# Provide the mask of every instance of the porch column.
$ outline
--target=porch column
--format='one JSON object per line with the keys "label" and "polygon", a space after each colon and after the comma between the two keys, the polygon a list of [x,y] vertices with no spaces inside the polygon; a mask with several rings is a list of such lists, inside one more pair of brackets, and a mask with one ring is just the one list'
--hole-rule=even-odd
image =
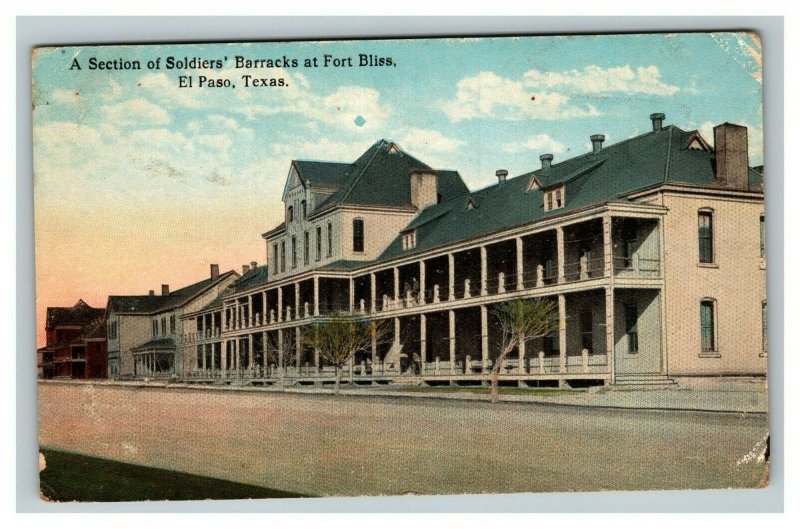
{"label": "porch column", "polygon": [[320,367],[320,352],[319,348],[315,347],[314,350],[314,364],[316,371],[319,371]]}
{"label": "porch column", "polygon": [[420,318],[420,375],[423,375],[425,365],[427,361],[427,342],[426,315],[421,313]]}
{"label": "porch column", "polygon": [[376,323],[373,321],[371,324],[371,353],[373,368],[373,373],[376,368],[378,359],[377,356],[377,344],[376,327]]}
{"label": "porch column", "polygon": [[299,370],[301,366],[301,362],[302,348],[300,326],[295,327],[295,338],[296,342],[295,347],[295,356],[296,354],[295,360],[296,366]]}
{"label": "porch column", "polygon": [[254,366],[254,339],[253,334],[248,334],[248,368],[252,369]]}
{"label": "porch column", "polygon": [[248,326],[252,326],[255,322],[254,320],[255,316],[253,296],[251,293],[248,297]]}
{"label": "porch column", "polygon": [[223,373],[227,370],[227,353],[229,344],[228,340],[221,342],[221,364],[220,368]]}
{"label": "porch column", "polygon": [[520,374],[525,374],[525,369],[524,362],[526,351],[526,343],[524,339],[519,342],[518,347],[518,369],[517,369]]}
{"label": "porch column", "polygon": [[354,313],[355,305],[354,281],[352,277],[349,280],[349,311],[351,314]]}
{"label": "porch column", "polygon": [[266,369],[269,365],[268,350],[268,335],[267,331],[262,331],[262,367]]}
{"label": "porch column", "polygon": [[293,314],[295,321],[301,317],[300,306],[300,286],[299,282],[294,283],[295,297],[295,306]]}
{"label": "porch column", "polygon": [[487,260],[487,251],[486,246],[480,246],[480,294],[483,296],[487,294],[487,277],[488,273]]}
{"label": "porch column", "polygon": [[233,318],[234,322],[234,328],[239,329],[241,326],[240,308],[239,304],[238,299],[234,301],[234,308],[233,312],[234,312]]}
{"label": "porch column", "polygon": [[488,309],[486,305],[481,305],[480,308],[481,332],[481,357],[482,367],[484,371],[488,368],[489,355],[488,338]]}
{"label": "porch column", "polygon": [[283,319],[283,313],[284,311],[282,295],[282,287],[277,287],[277,296],[278,300],[277,302],[278,306],[277,311],[277,321],[282,323]]}
{"label": "porch column", "polygon": [[370,313],[375,313],[376,309],[376,277],[374,272],[370,274]]}
{"label": "porch column", "polygon": [[262,297],[262,308],[261,321],[262,325],[266,325],[268,323],[267,304],[267,292],[265,291],[261,293]]}
{"label": "porch column", "polygon": [[455,311],[450,309],[449,314],[449,344],[450,366],[450,370],[451,374],[455,374],[456,345],[455,326]]}
{"label": "porch column", "polygon": [[239,362],[240,338],[238,336],[233,343],[233,368],[238,370],[239,366]]}
{"label": "porch column", "polygon": [[563,227],[556,227],[557,243],[557,262],[558,278],[557,282],[562,284],[565,280],[565,265],[564,261],[565,257],[564,238]]}
{"label": "porch column", "polygon": [[610,215],[605,215],[602,219],[603,242],[604,254],[604,277],[610,277],[613,273],[613,253],[612,230],[612,220]]}
{"label": "porch column", "polygon": [[394,300],[395,304],[399,303],[400,295],[400,287],[399,283],[400,279],[399,268],[394,266],[393,270],[394,278]]}
{"label": "porch column", "polygon": [[283,330],[284,329],[277,329],[278,343],[278,368],[282,371],[285,365],[284,358]]}
{"label": "porch column", "polygon": [[400,341],[400,320],[397,316],[393,319],[394,327],[394,333],[393,337],[394,347],[399,348],[401,344]]}
{"label": "porch column", "polygon": [[566,373],[566,368],[567,338],[566,333],[566,302],[564,294],[559,294],[558,297],[559,323],[559,367],[561,373]]}
{"label": "porch column", "polygon": [[319,316],[319,306],[320,308],[319,299],[319,277],[316,275],[313,279],[313,298],[314,296],[313,315],[315,316]]}
{"label": "porch column", "polygon": [[615,304],[614,295],[614,289],[612,285],[605,289],[605,313],[606,335],[606,350],[607,360],[611,373],[611,383],[615,383],[615,357],[614,353],[615,345],[615,335],[614,328],[615,324],[614,311]]}
{"label": "porch column", "polygon": [[517,290],[524,290],[524,274],[523,247],[523,241],[521,237],[516,237],[516,262],[517,286]]}
{"label": "porch column", "polygon": [[455,284],[454,255],[452,252],[448,254],[448,300],[453,301],[455,298]]}
{"label": "porch column", "polygon": [[221,313],[221,326],[220,333],[224,332],[226,328],[227,320],[227,311],[225,306],[223,305]]}
{"label": "porch column", "polygon": [[206,344],[202,346],[202,352],[201,367],[202,371],[207,369],[206,364],[206,356],[207,358],[209,344]]}
{"label": "porch column", "polygon": [[420,283],[419,299],[418,301],[419,305],[424,305],[426,296],[425,294],[426,290],[426,266],[424,260],[419,261],[419,285]]}

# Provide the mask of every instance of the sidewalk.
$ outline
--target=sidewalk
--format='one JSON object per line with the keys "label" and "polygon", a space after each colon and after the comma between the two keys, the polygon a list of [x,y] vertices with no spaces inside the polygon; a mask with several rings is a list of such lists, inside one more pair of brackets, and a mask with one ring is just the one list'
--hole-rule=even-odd
{"label": "sidewalk", "polygon": [[[501,402],[546,404],[551,405],[650,410],[672,410],[737,413],[766,413],[768,409],[767,387],[764,379],[739,378],[678,379],[678,384],[667,388],[627,387],[599,387],[582,390],[524,389],[513,389],[507,393],[500,393]],[[379,386],[364,386],[353,388],[344,384],[340,392],[341,396],[420,398],[488,402],[489,395],[478,388]],[[310,386],[288,387],[284,390],[274,387],[264,387],[229,385],[204,385],[158,381],[59,381],[49,380],[44,383],[89,384],[229,391],[256,392],[282,392],[296,394],[333,395],[332,386],[318,387]]]}

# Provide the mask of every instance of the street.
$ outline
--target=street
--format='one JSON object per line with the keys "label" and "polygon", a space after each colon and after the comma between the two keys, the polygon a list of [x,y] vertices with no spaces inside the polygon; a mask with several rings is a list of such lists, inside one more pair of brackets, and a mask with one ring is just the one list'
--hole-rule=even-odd
{"label": "street", "polygon": [[403,398],[283,394],[271,392],[237,392],[211,389],[149,388],[103,385],[39,383],[40,443],[44,446],[148,466],[181,471],[304,494],[324,496],[398,494],[432,494],[755,487],[767,472],[764,464],[746,456],[768,431],[766,414],[745,414],[623,410],[507,403],[492,406],[485,402]]}

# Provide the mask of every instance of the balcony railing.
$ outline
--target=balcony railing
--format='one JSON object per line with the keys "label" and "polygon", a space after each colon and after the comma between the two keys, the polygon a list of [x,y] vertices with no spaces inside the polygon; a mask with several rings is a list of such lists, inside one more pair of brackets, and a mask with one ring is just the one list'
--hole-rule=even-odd
{"label": "balcony railing", "polygon": [[660,260],[655,258],[645,258],[637,255],[629,257],[618,257],[614,258],[614,275],[622,277],[631,277],[654,278],[660,277]]}

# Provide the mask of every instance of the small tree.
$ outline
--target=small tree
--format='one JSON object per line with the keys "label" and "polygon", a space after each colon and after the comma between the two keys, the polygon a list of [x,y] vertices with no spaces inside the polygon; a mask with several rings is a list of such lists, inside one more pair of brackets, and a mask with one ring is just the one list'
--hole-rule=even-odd
{"label": "small tree", "polygon": [[282,355],[277,338],[273,338],[271,333],[267,333],[267,339],[264,346],[265,350],[264,354],[265,362],[265,367],[271,364],[275,364],[278,370],[278,377],[281,390],[285,387],[285,383],[287,368],[296,364],[296,348],[297,346],[296,333],[293,329],[283,333],[282,346],[283,351]]}
{"label": "small tree", "polygon": [[549,336],[558,331],[559,325],[558,304],[544,298],[529,298],[527,299],[517,299],[506,302],[493,309],[493,313],[496,318],[501,331],[500,338],[501,353],[493,367],[491,377],[491,403],[499,402],[499,392],[498,387],[500,371],[506,358],[511,351],[527,340]]}
{"label": "small tree", "polygon": [[383,343],[388,335],[389,329],[385,321],[371,321],[361,315],[355,315],[348,312],[337,312],[327,317],[323,320],[309,325],[305,330],[304,340],[318,350],[320,357],[336,368],[336,374],[334,394],[338,395],[344,366],[359,353],[371,350],[373,339],[377,343]]}

